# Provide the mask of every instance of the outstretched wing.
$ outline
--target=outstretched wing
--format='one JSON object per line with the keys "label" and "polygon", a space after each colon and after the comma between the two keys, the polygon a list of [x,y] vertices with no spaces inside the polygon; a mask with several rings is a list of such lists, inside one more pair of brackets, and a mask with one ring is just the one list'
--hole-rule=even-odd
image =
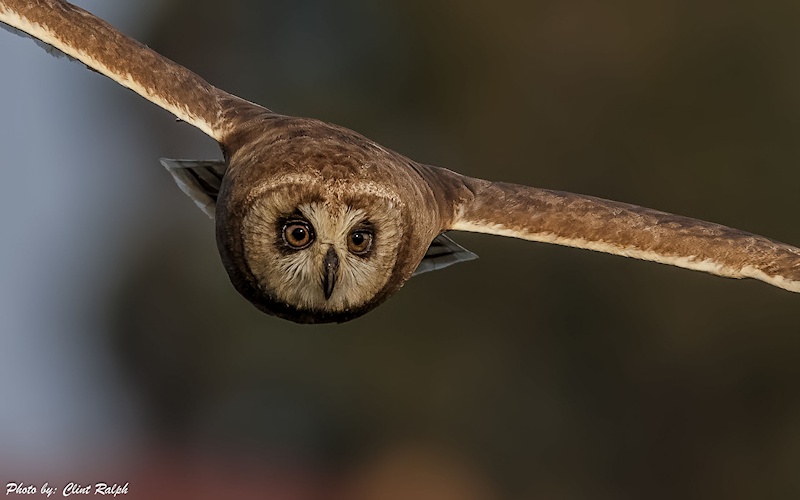
{"label": "outstretched wing", "polygon": [[107,23],[86,11],[62,0],[0,0],[0,22],[19,30],[46,44],[130,89],[184,121],[193,125],[218,141],[222,141],[230,126],[225,109],[233,106],[260,107],[218,89],[184,67],[162,56],[140,43],[124,35]]}
{"label": "outstretched wing", "polygon": [[[628,204],[582,195],[468,178],[443,170],[438,175],[453,193],[454,207],[454,220],[448,229],[494,234],[587,249],[667,264],[733,278],[754,278],[793,292],[800,292],[800,249],[760,236],[720,225]],[[457,181],[462,189],[455,187]]]}

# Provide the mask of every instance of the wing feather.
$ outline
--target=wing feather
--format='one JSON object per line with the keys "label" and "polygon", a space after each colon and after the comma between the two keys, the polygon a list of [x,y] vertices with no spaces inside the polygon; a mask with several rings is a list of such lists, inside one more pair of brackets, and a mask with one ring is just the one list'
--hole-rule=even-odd
{"label": "wing feather", "polygon": [[247,108],[263,108],[218,89],[184,67],[164,57],[138,42],[124,35],[107,23],[88,12],[63,0],[0,0],[0,22],[12,27],[82,63],[175,115],[180,119],[195,126],[211,137],[221,142],[231,126],[229,109],[236,106]]}
{"label": "wing feather", "polygon": [[[484,181],[460,176],[465,189],[455,197],[454,217],[449,229],[501,235],[592,250],[691,269],[731,278],[754,278],[793,292],[800,292],[800,249],[764,237],[717,224],[623,203],[582,195],[505,183]],[[446,171],[451,179],[454,173]]]}
{"label": "wing feather", "polygon": [[428,272],[443,269],[457,263],[473,260],[478,258],[478,256],[457,243],[444,234],[439,234],[431,243],[422,260],[417,267],[412,276],[416,276]]}
{"label": "wing feather", "polygon": [[193,200],[198,207],[212,219],[215,218],[217,200],[221,186],[222,179],[227,169],[227,164],[221,160],[184,160],[161,158],[160,162],[172,176],[179,188]]}

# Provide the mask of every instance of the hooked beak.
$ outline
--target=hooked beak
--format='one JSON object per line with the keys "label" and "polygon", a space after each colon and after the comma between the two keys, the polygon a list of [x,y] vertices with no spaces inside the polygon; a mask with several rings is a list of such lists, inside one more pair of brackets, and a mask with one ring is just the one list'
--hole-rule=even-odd
{"label": "hooked beak", "polygon": [[339,258],[332,245],[329,247],[323,261],[323,271],[322,282],[323,290],[326,300],[328,300],[332,294],[336,281],[339,264]]}

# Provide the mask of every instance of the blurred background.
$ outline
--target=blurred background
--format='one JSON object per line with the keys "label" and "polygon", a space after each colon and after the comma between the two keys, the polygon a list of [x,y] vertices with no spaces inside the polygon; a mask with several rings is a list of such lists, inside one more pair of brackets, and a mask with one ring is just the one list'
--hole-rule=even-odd
{"label": "blurred background", "polygon": [[[218,260],[212,224],[175,185],[157,158],[219,158],[217,146],[203,134],[83,66],[50,57],[30,41],[0,31],[0,145],[3,175],[0,218],[0,484],[130,483],[127,498],[431,499],[548,498],[790,498],[800,496],[800,306],[799,296],[753,281],[738,281],[585,251],[472,234],[453,235],[482,259],[412,279],[395,297],[363,318],[342,325],[301,326],[263,315],[236,294]],[[473,176],[590,194],[706,219],[800,245],[800,92],[800,4],[792,0],[517,1],[365,0],[161,0],[75,2],[222,88],[285,114],[312,116],[352,128],[423,163],[445,166]]]}

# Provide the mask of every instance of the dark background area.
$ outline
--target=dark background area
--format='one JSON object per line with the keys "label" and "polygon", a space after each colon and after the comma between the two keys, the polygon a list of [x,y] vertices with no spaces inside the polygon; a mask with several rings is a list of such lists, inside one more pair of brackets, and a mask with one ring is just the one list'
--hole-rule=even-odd
{"label": "dark background area", "polygon": [[[103,110],[86,108],[85,114],[135,146],[148,163],[127,166],[124,180],[86,174],[81,182],[109,194],[94,201],[98,220],[134,176],[138,203],[123,219],[97,223],[92,245],[115,247],[95,285],[71,277],[75,294],[92,287],[79,308],[95,327],[73,341],[94,347],[74,363],[102,364],[94,370],[117,396],[113,411],[137,416],[105,434],[129,445],[53,464],[60,475],[75,468],[86,483],[109,454],[122,463],[114,474],[140,492],[202,495],[223,484],[241,487],[234,497],[301,498],[427,498],[412,488],[436,491],[430,498],[790,498],[800,496],[800,296],[758,282],[733,280],[591,252],[482,235],[452,234],[481,259],[412,279],[395,297],[363,318],[341,325],[299,326],[261,314],[236,294],[218,260],[211,223],[177,188],[156,161],[158,157],[219,157],[212,140],[130,93],[72,64],[68,70],[102,91]],[[800,140],[800,4],[792,1],[535,1],[245,1],[176,0],[142,4],[148,15],[130,34],[224,89],[285,114],[310,116],[344,125],[421,162],[444,166],[472,176],[589,194],[701,218],[800,245]],[[17,165],[17,169],[74,169],[76,163],[96,164],[96,172],[117,168],[106,151],[76,156],[65,150],[60,166]],[[47,481],[34,459],[24,473],[33,483]],[[13,464],[17,445],[0,451],[0,464]],[[0,421],[8,435],[20,423],[10,416]],[[26,393],[26,372],[20,372],[15,389]],[[89,411],[102,421],[105,406],[95,403]],[[63,376],[52,366],[41,385]],[[90,433],[90,423],[79,419],[72,427]],[[11,341],[26,331],[4,331]],[[68,65],[47,60],[60,73]],[[92,148],[91,136],[75,147]]]}

